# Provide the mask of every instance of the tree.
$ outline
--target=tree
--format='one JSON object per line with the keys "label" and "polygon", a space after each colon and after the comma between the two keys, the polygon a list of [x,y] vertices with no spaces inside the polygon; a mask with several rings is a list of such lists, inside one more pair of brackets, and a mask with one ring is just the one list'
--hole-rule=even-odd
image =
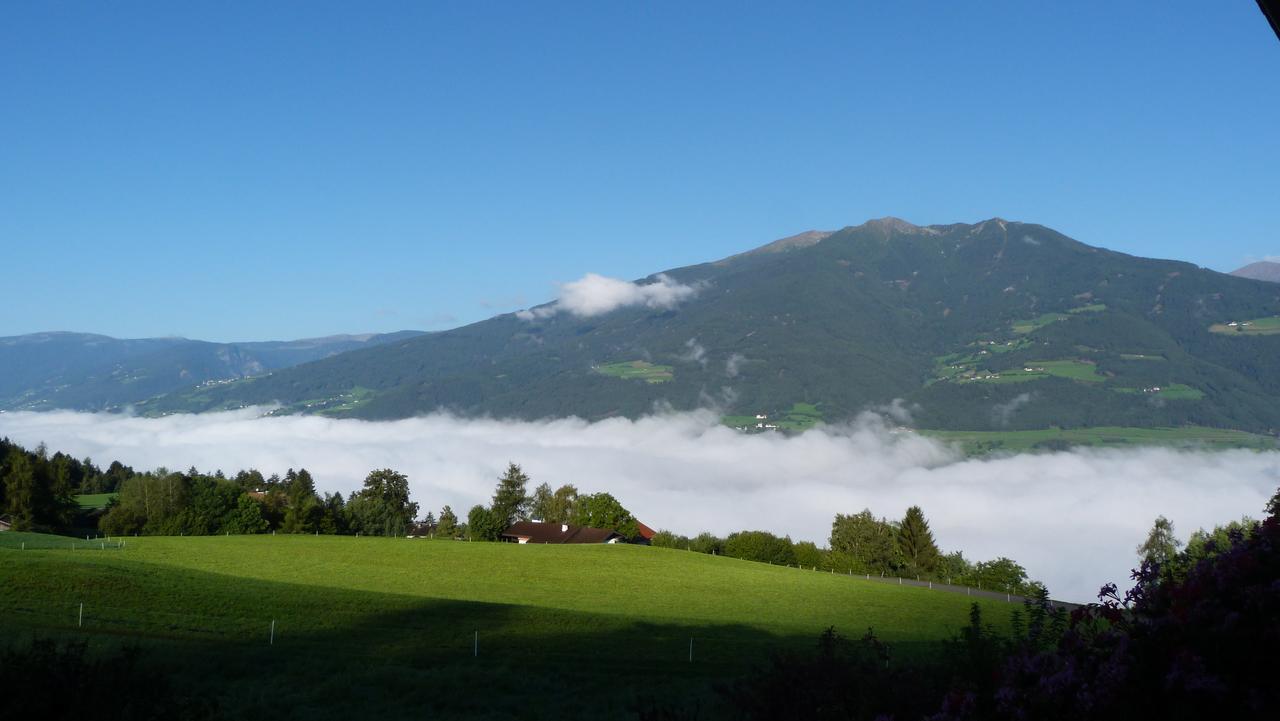
{"label": "tree", "polygon": [[887,521],[875,518],[869,509],[853,515],[836,514],[829,542],[832,550],[850,559],[855,565],[857,570],[868,573],[889,573],[899,568],[900,553],[897,546],[896,533]]}
{"label": "tree", "polygon": [[352,527],[363,534],[390,536],[404,534],[417,515],[418,505],[409,501],[408,477],[391,469],[382,469],[371,472],[364,481],[364,487],[347,503]]}
{"label": "tree", "polygon": [[445,505],[441,511],[436,531],[438,537],[451,539],[456,538],[458,534],[457,523],[457,517],[449,505]]}
{"label": "tree", "polygon": [[684,536],[678,535],[668,530],[658,530],[650,540],[650,545],[654,547],[663,548],[669,548],[685,550],[689,547],[691,540]]}
{"label": "tree", "polygon": [[487,509],[477,504],[468,512],[468,534],[470,539],[482,541],[496,541],[504,530],[508,527],[493,509]]}
{"label": "tree", "polygon": [[33,462],[22,452],[15,454],[4,480],[6,504],[5,509],[12,517],[13,529],[18,530],[29,530],[35,527],[38,521],[38,512],[40,491]]}
{"label": "tree", "polygon": [[267,530],[268,525],[261,512],[261,504],[245,493],[241,493],[238,498],[236,507],[225,523],[224,528],[228,533],[243,534],[256,534]]}
{"label": "tree", "polygon": [[822,567],[826,567],[828,562],[827,555],[812,542],[806,541],[802,541],[793,543],[793,554],[795,561],[799,566],[809,568]]}
{"label": "tree", "polygon": [[630,512],[609,493],[599,493],[578,497],[570,523],[575,525],[614,530],[629,539],[636,537],[639,533],[637,522]]}
{"label": "tree", "polygon": [[286,475],[285,489],[287,501],[282,527],[284,533],[313,533],[319,530],[324,520],[325,509],[316,493],[314,481],[309,473],[304,469],[295,472],[290,468]]}
{"label": "tree", "polygon": [[1136,550],[1142,562],[1150,564],[1159,569],[1171,569],[1171,563],[1177,555],[1177,550],[1182,544],[1174,535],[1173,523],[1163,516],[1158,516],[1147,538]]}
{"label": "tree", "polygon": [[766,531],[744,531],[731,534],[725,539],[723,546],[723,554],[730,557],[782,565],[788,565],[796,563],[793,545],[788,536],[780,538]]}
{"label": "tree", "polygon": [[911,506],[907,511],[898,529],[897,543],[909,567],[920,572],[932,572],[938,565],[940,554],[922,510],[919,506]]}
{"label": "tree", "polygon": [[434,513],[429,510],[423,520],[423,524],[429,528],[435,527],[437,522]]}
{"label": "tree", "polygon": [[550,523],[561,522],[550,518],[555,512],[555,497],[549,484],[544,482],[535,489],[529,505],[529,514],[530,518]]}
{"label": "tree", "polygon": [[696,552],[713,555],[722,555],[723,551],[724,540],[709,532],[703,532],[690,541],[688,546],[689,550]]}
{"label": "tree", "polygon": [[529,477],[521,470],[520,466],[511,462],[506,472],[500,477],[492,500],[491,509],[496,520],[503,525],[503,530],[517,520],[527,518],[529,499],[526,492],[526,487]]}
{"label": "tree", "polygon": [[1268,516],[1280,516],[1280,486],[1277,490],[1268,503],[1264,510]]}
{"label": "tree", "polygon": [[983,589],[1026,595],[1034,588],[1028,581],[1025,569],[1014,561],[1005,557],[1000,557],[994,560],[975,563],[970,573],[952,580],[956,583]]}
{"label": "tree", "polygon": [[319,527],[322,533],[333,534],[347,533],[349,526],[349,518],[343,497],[341,493],[336,492],[324,496],[322,503],[323,507],[323,512]]}
{"label": "tree", "polygon": [[568,523],[573,516],[578,500],[579,493],[577,488],[569,483],[558,488],[553,495],[551,505],[546,517],[541,520],[550,523]]}

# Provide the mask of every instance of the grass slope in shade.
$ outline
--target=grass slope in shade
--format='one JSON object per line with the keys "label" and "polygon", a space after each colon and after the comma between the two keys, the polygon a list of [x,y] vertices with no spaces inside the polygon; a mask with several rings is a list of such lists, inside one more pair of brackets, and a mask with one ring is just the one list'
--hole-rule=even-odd
{"label": "grass slope in shade", "polygon": [[1055,429],[1020,431],[960,431],[930,430],[920,431],[925,435],[947,442],[959,443],[967,455],[978,455],[995,451],[1021,452],[1038,448],[1056,449],[1068,446],[1130,447],[1141,446],[1206,447],[1213,449],[1240,448],[1262,450],[1275,450],[1280,447],[1275,438],[1239,431],[1201,427],[1161,428],[1092,427],[1073,429]]}
{"label": "grass slope in shade", "polygon": [[[894,648],[895,662],[927,662],[966,619],[969,597],[673,550],[628,546],[527,546],[399,539],[287,536],[128,538],[123,549],[68,550],[72,539],[26,534],[0,534],[28,541],[27,552],[4,540],[0,548],[0,643],[28,637],[32,631],[90,637],[98,648],[141,640],[162,661],[175,660],[185,683],[208,686],[226,711],[254,718],[277,713],[279,704],[320,719],[370,715],[490,718],[628,717],[627,707],[639,694],[671,699],[705,694],[710,680],[734,677],[778,648],[810,648],[827,625],[855,637],[870,627]],[[985,601],[989,619],[1003,627],[1011,606]],[[29,550],[42,538],[52,550]],[[275,645],[268,646],[271,621],[275,620]],[[84,627],[79,627],[79,603],[84,603]],[[692,637],[695,662],[687,660]]]}

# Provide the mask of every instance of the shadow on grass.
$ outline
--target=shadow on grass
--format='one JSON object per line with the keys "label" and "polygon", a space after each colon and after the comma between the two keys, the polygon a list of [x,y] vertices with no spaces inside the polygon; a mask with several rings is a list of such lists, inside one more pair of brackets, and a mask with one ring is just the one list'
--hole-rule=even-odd
{"label": "shadow on grass", "polygon": [[[0,644],[20,647],[36,637],[87,640],[93,653],[110,654],[135,645],[143,650],[142,664],[162,673],[177,689],[214,702],[227,718],[264,719],[439,718],[510,719],[634,718],[637,701],[708,706],[712,684],[740,677],[779,651],[811,650],[823,629],[783,636],[742,624],[654,622],[608,613],[614,599],[602,594],[598,612],[579,612],[506,603],[435,599],[239,578],[139,564],[82,563],[70,584],[54,580],[42,558],[28,557],[0,574],[6,582],[1,590]],[[913,663],[929,660],[940,643],[893,643],[895,657]],[[840,629],[852,635],[867,629]]]}

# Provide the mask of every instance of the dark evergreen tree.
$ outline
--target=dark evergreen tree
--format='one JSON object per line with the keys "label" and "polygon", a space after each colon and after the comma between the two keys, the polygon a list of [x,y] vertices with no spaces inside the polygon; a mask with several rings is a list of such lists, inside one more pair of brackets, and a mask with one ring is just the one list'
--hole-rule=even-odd
{"label": "dark evergreen tree", "polygon": [[931,573],[937,568],[940,554],[922,510],[919,506],[912,506],[907,510],[898,530],[898,546],[909,568],[918,573]]}
{"label": "dark evergreen tree", "polygon": [[496,520],[506,528],[516,521],[527,518],[529,498],[526,491],[526,487],[529,477],[521,470],[520,466],[511,462],[506,472],[500,477],[492,500],[491,509]]}

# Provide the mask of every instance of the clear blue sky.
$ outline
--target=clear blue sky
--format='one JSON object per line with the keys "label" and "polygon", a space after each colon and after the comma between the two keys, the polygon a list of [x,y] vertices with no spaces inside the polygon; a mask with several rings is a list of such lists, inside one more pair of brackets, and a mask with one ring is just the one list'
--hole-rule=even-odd
{"label": "clear blue sky", "polygon": [[448,327],[547,300],[555,285],[589,271],[625,278],[723,256],[809,228],[831,229],[890,214],[921,224],[1005,218],[1042,223],[1089,243],[1143,255],[1180,258],[1223,271],[1280,252],[1280,45],[1252,0],[1160,3],[903,2],[759,3],[340,3],[3,3],[0,21],[0,335],[66,328],[122,336],[182,335],[215,340],[254,340],[376,330]]}

